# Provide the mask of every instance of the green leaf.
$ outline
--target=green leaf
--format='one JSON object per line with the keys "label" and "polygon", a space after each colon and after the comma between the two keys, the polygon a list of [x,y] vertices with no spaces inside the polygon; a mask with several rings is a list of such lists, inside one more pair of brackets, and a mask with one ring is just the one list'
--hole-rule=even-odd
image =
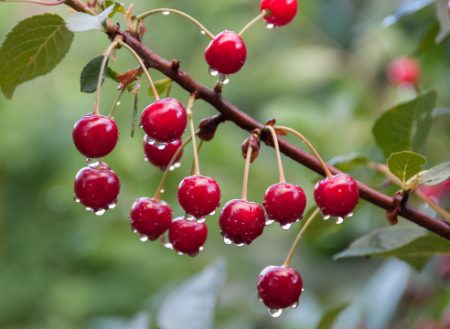
{"label": "green leaf", "polygon": [[116,14],[114,13],[119,13],[126,14],[126,9],[122,3],[116,2],[109,0],[105,1],[105,7],[111,7],[109,6],[113,5],[113,9],[109,16],[111,18]]}
{"label": "green leaf", "polygon": [[348,248],[334,256],[335,259],[354,257],[362,257],[373,256],[386,257],[395,256],[401,259],[409,262],[413,262],[412,266],[416,267],[428,260],[428,258],[437,254],[450,252],[450,242],[434,234],[429,233],[422,229],[414,227],[405,227],[397,226],[393,227],[383,228],[372,232],[354,241]]}
{"label": "green leaf", "polygon": [[[91,93],[95,92],[97,87],[98,79],[100,72],[101,64],[103,60],[104,56],[98,56],[90,61],[83,69],[80,76],[80,81],[81,91],[87,93]],[[105,76],[114,80],[116,79],[117,73],[108,67],[107,66]]]}
{"label": "green leaf", "polygon": [[432,112],[436,104],[437,95],[435,91],[430,91],[419,96],[411,101],[397,105],[384,113],[381,116],[376,122],[373,128],[373,133],[378,145],[383,151],[387,157],[392,153],[407,150],[418,150],[425,142],[430,131],[432,120]]}
{"label": "green leaf", "polygon": [[[164,93],[170,88],[172,84],[172,80],[168,78],[165,78],[155,81],[155,85],[158,95],[162,95]],[[149,88],[148,93],[151,96],[153,96],[153,92],[152,88]]]}
{"label": "green leaf", "polygon": [[64,20],[60,16],[53,14],[44,14],[42,15],[34,16],[21,21],[7,36],[0,50],[0,86],[4,94],[7,98],[11,98],[17,86],[22,83],[43,75],[52,71],[63,58],[70,48],[73,40],[73,33],[66,28]]}
{"label": "green leaf", "polygon": [[448,5],[448,0],[436,0],[436,13],[437,19],[439,22],[440,27],[440,31],[435,40],[436,40],[437,43],[441,43],[448,35],[450,32],[450,21]]}
{"label": "green leaf", "polygon": [[334,324],[336,320],[343,310],[347,308],[348,304],[346,303],[341,305],[340,305],[329,310],[323,315],[321,319],[316,328],[317,329],[332,329]]}
{"label": "green leaf", "polygon": [[327,162],[331,165],[342,171],[349,171],[358,167],[364,166],[368,164],[369,160],[365,155],[358,153],[353,153],[347,154],[345,155],[337,156],[333,158],[328,161]]}
{"label": "green leaf", "polygon": [[450,162],[445,162],[430,169],[419,173],[419,177],[418,184],[421,185],[435,185],[441,183],[450,178]]}
{"label": "green leaf", "polygon": [[391,154],[387,161],[387,164],[390,172],[400,179],[405,187],[406,182],[421,171],[426,162],[426,158],[416,153],[408,151],[404,151]]}
{"label": "green leaf", "polygon": [[218,295],[224,283],[225,279],[226,265],[224,261],[218,261],[210,266],[200,273],[192,278],[170,293],[163,302],[158,313],[157,322],[161,329],[209,329],[214,327],[214,309],[218,299]]}
{"label": "green leaf", "polygon": [[421,38],[417,48],[415,52],[418,56],[419,55],[431,49],[435,46],[436,46],[435,40],[439,32],[439,24],[436,22],[432,22],[429,28],[424,34]]}
{"label": "green leaf", "polygon": [[435,0],[405,0],[400,7],[398,7],[394,13],[387,17],[383,21],[383,25],[390,26],[397,23],[402,17],[407,16],[413,14],[427,6]]}

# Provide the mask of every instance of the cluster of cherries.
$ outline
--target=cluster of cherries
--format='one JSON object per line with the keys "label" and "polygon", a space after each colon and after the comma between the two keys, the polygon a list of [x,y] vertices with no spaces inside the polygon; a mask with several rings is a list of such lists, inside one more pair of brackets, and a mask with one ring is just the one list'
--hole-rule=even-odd
{"label": "cluster of cherries", "polygon": [[[180,206],[185,212],[184,216],[174,218],[171,207],[160,198],[161,192],[159,188],[154,197],[141,197],[135,200],[131,208],[130,219],[132,230],[139,235],[142,241],[161,239],[166,246],[181,254],[195,256],[202,250],[207,238],[206,216],[213,214],[220,205],[221,192],[219,185],[214,179],[196,173],[180,181],[177,194]],[[73,141],[79,152],[88,158],[89,165],[78,172],[74,181],[75,200],[99,216],[116,205],[120,187],[119,177],[101,158],[109,154],[117,144],[119,133],[114,118],[94,113],[85,116],[76,122],[73,131]],[[249,245],[262,234],[266,225],[276,221],[285,230],[302,218],[306,205],[306,195],[300,186],[281,181],[267,188],[262,205],[242,198],[229,201],[222,207],[219,219],[221,233],[226,244]],[[143,148],[146,160],[165,171],[175,169],[183,151],[182,136],[191,117],[189,113],[179,101],[173,98],[158,99],[145,108],[141,115],[140,124],[145,133]],[[303,289],[302,279],[298,271],[286,265],[266,267],[259,275],[257,287],[260,298],[274,316],[280,315],[282,309],[296,306]],[[314,198],[325,219],[335,216],[340,224],[344,217],[350,216],[358,201],[358,188],[356,182],[347,174],[330,175],[316,184]],[[239,34],[225,30],[214,38],[205,51],[205,58],[211,70],[226,75],[238,72],[246,60],[246,47]],[[297,0],[262,0],[260,6],[264,19],[272,26],[281,26],[290,22],[297,13]]]}

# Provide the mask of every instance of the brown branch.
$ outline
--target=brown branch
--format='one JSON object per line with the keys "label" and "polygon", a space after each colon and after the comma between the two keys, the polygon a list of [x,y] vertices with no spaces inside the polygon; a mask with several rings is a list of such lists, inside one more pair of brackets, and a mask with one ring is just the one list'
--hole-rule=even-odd
{"label": "brown branch", "polygon": [[[225,119],[233,122],[240,127],[248,131],[252,131],[255,129],[261,129],[265,126],[242,111],[236,106],[222,97],[221,94],[210,89],[196,81],[190,76],[179,68],[174,69],[173,62],[161,57],[150,49],[132,34],[122,30],[116,25],[108,24],[107,33],[112,40],[118,34],[123,37],[123,41],[135,50],[143,60],[146,65],[159,71],[174,81],[189,93],[197,93],[197,98],[203,100],[211,105],[225,117]],[[445,238],[450,240],[450,224],[444,221],[431,217],[424,213],[407,205],[401,209],[399,215]],[[319,174],[325,175],[319,161],[308,153],[280,138],[279,143],[280,149],[282,153]],[[394,208],[394,199],[358,181],[358,185],[360,192],[360,197],[385,210],[390,210]],[[80,0],[66,0],[66,4],[77,10],[80,6]],[[329,166],[330,171],[334,174],[339,173],[336,168]],[[76,7],[71,5],[72,3],[77,4]]]}

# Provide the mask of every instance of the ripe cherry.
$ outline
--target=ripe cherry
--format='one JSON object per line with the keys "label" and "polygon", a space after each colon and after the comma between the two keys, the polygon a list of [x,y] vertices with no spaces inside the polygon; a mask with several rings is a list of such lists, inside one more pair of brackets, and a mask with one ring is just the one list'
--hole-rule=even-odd
{"label": "ripe cherry", "polygon": [[187,118],[186,111],[182,104],[178,100],[171,98],[164,98],[166,99],[161,99],[154,102],[144,109],[141,116],[141,125],[148,137],[162,143],[167,143],[175,140],[180,139],[186,128],[187,122]]}
{"label": "ripe cherry", "polygon": [[82,168],[76,175],[74,183],[75,197],[76,201],[88,208],[98,215],[103,214],[106,210],[114,207],[117,202],[117,198],[120,190],[120,184],[119,179],[115,172],[111,170],[109,166],[104,163],[96,163],[90,166]]}
{"label": "ripe cherry", "polygon": [[[163,145],[159,145],[151,139],[150,143],[147,137],[144,139],[143,146],[146,160],[147,160],[154,165],[161,168],[163,170],[165,170],[169,164],[171,159],[180,147],[181,147],[182,143],[181,139],[177,139],[167,144]],[[183,153],[181,150],[179,154],[174,161],[174,163],[180,160]]]}
{"label": "ripe cherry", "polygon": [[163,201],[158,201],[151,198],[142,197],[137,199],[132,206],[130,216],[131,225],[134,231],[141,235],[141,239],[145,240],[148,239],[154,241],[169,229],[172,219],[172,211],[169,205]]}
{"label": "ripe cherry", "polygon": [[258,278],[257,288],[259,297],[262,301],[269,309],[270,314],[275,317],[281,315],[281,310],[288,307],[296,307],[303,289],[303,284],[301,276],[295,269],[284,266],[266,266],[259,275]]}
{"label": "ripe cherry", "polygon": [[270,220],[273,220],[279,223],[283,226],[288,225],[302,218],[306,205],[306,197],[302,188],[296,185],[285,183],[278,183],[270,186],[265,193],[263,205]]}
{"label": "ripe cherry", "polygon": [[293,20],[296,15],[297,11],[297,0],[261,0],[260,7],[260,11],[266,10],[268,13],[264,17],[267,23],[272,24],[275,26],[281,26],[285,25],[289,23]]}
{"label": "ripe cherry", "polygon": [[314,191],[314,197],[317,204],[324,216],[332,216],[342,218],[350,215],[357,204],[359,195],[357,183],[352,177],[346,174],[339,174],[337,175],[323,179],[316,184]]}
{"label": "ripe cherry", "polygon": [[183,218],[179,217],[172,222],[169,229],[169,240],[174,250],[180,253],[187,254],[191,256],[196,256],[198,252],[202,250],[207,238],[207,227],[205,223],[201,223],[194,221],[190,221]]}
{"label": "ripe cherry", "polygon": [[221,212],[219,220],[219,223],[224,240],[227,244],[234,243],[238,245],[250,244],[254,240],[262,234],[265,226],[265,216],[263,207],[257,203],[235,199],[226,203]]}
{"label": "ripe cherry", "polygon": [[223,74],[232,74],[238,72],[244,64],[246,59],[246,47],[244,42],[238,34],[234,32],[225,30],[217,35],[215,37],[210,43],[205,50],[205,58],[211,70]]}
{"label": "ripe cherry", "polygon": [[392,84],[397,85],[408,84],[417,85],[419,82],[421,74],[421,70],[419,65],[415,59],[406,57],[402,57],[394,60],[390,63],[388,67],[387,72],[388,77]]}
{"label": "ripe cherry", "polygon": [[117,143],[119,134],[115,120],[113,118],[105,116],[92,114],[87,114],[75,123],[72,135],[74,143],[79,152],[89,158],[98,158],[106,156],[113,150]]}
{"label": "ripe cherry", "polygon": [[192,175],[194,176],[185,177],[181,182],[178,189],[178,199],[181,206],[187,214],[194,216],[196,218],[202,218],[212,213],[220,204],[220,198],[221,194],[219,184],[213,179],[205,176],[197,175]]}

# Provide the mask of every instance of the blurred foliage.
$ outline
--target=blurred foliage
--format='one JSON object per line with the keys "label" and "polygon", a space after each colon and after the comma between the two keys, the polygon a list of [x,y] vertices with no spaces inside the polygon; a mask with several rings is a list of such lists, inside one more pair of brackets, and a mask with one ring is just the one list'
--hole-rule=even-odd
{"label": "blurred foliage", "polygon": [[[179,256],[156,243],[143,243],[131,232],[127,218],[130,206],[137,196],[153,194],[162,172],[143,162],[141,132],[130,138],[133,97],[126,93],[116,113],[122,138],[115,150],[106,160],[121,177],[122,189],[118,207],[98,219],[72,201],[72,181],[76,171],[86,163],[72,145],[71,131],[74,121],[92,110],[94,96],[80,93],[79,77],[84,66],[106,48],[108,41],[100,31],[77,33],[69,53],[50,75],[36,79],[18,87],[12,101],[0,96],[0,329],[91,329],[140,328],[142,320],[139,316],[130,321],[139,312],[150,313],[154,325],[158,310],[171,289],[221,256],[228,262],[226,284],[220,295],[215,321],[216,328],[271,328],[290,329],[314,328],[324,313],[344,303],[351,304],[337,321],[335,328],[414,328],[418,322],[442,322],[449,310],[450,296],[449,282],[437,275],[441,262],[432,258],[420,274],[398,261],[366,258],[333,261],[332,256],[346,248],[350,242],[374,229],[387,226],[384,212],[362,201],[353,218],[339,227],[317,220],[301,243],[293,264],[302,274],[306,288],[297,310],[288,310],[280,319],[270,319],[256,297],[256,276],[264,266],[282,262],[299,227],[284,231],[274,225],[267,227],[264,236],[246,248],[226,247],[219,234],[216,215],[208,219],[210,235],[204,252],[194,259]],[[381,23],[405,1],[324,0],[320,1],[300,1],[301,12],[291,26],[269,31],[261,23],[244,35],[249,51],[246,65],[224,90],[224,96],[261,121],[275,116],[280,124],[288,124],[309,137],[326,159],[355,152],[376,161],[384,161],[384,155],[376,146],[371,130],[375,121],[385,110],[415,97],[414,89],[389,86],[384,73],[386,65],[396,56],[411,55],[418,59],[423,69],[423,89],[438,91],[437,108],[446,109],[450,106],[450,91],[448,87],[450,44],[448,36],[438,46],[434,42],[439,30],[434,5],[426,6],[388,27]],[[202,52],[208,41],[193,26],[173,15],[167,17],[161,15],[148,18],[145,42],[165,58],[179,58],[184,69],[204,83],[212,86],[215,80],[208,75]],[[222,202],[240,195],[243,163],[239,144],[247,135],[231,123],[221,125],[215,139],[204,145],[200,156],[204,173],[217,179],[223,190]],[[156,0],[151,2],[136,1],[135,12],[163,6],[179,8],[195,16],[215,33],[227,28],[237,30],[258,13],[258,2],[249,0],[205,1]],[[448,159],[450,128],[449,113],[434,120],[430,135],[420,151],[428,160],[429,168]],[[261,201],[266,188],[277,179],[273,149],[264,148],[251,170],[249,196],[250,200]],[[0,39],[21,20],[46,10],[31,5],[0,3]],[[316,175],[286,158],[284,162],[288,180],[303,185],[310,201]],[[191,152],[185,152],[181,168],[171,175],[164,198],[173,205],[176,214],[182,212],[176,205],[176,185],[191,167]],[[384,178],[363,167],[351,171],[356,177],[391,195],[396,188],[385,186]],[[116,83],[106,79],[101,101],[101,111],[106,114],[117,97]],[[132,57],[120,52],[110,68],[122,73],[136,66]],[[195,107],[196,121],[216,113],[207,104],[200,102]],[[173,94],[186,102],[188,95],[174,84]],[[141,109],[152,100],[144,91],[139,99]],[[63,17],[67,17],[67,8],[55,8]],[[164,78],[154,71],[155,79]]]}

